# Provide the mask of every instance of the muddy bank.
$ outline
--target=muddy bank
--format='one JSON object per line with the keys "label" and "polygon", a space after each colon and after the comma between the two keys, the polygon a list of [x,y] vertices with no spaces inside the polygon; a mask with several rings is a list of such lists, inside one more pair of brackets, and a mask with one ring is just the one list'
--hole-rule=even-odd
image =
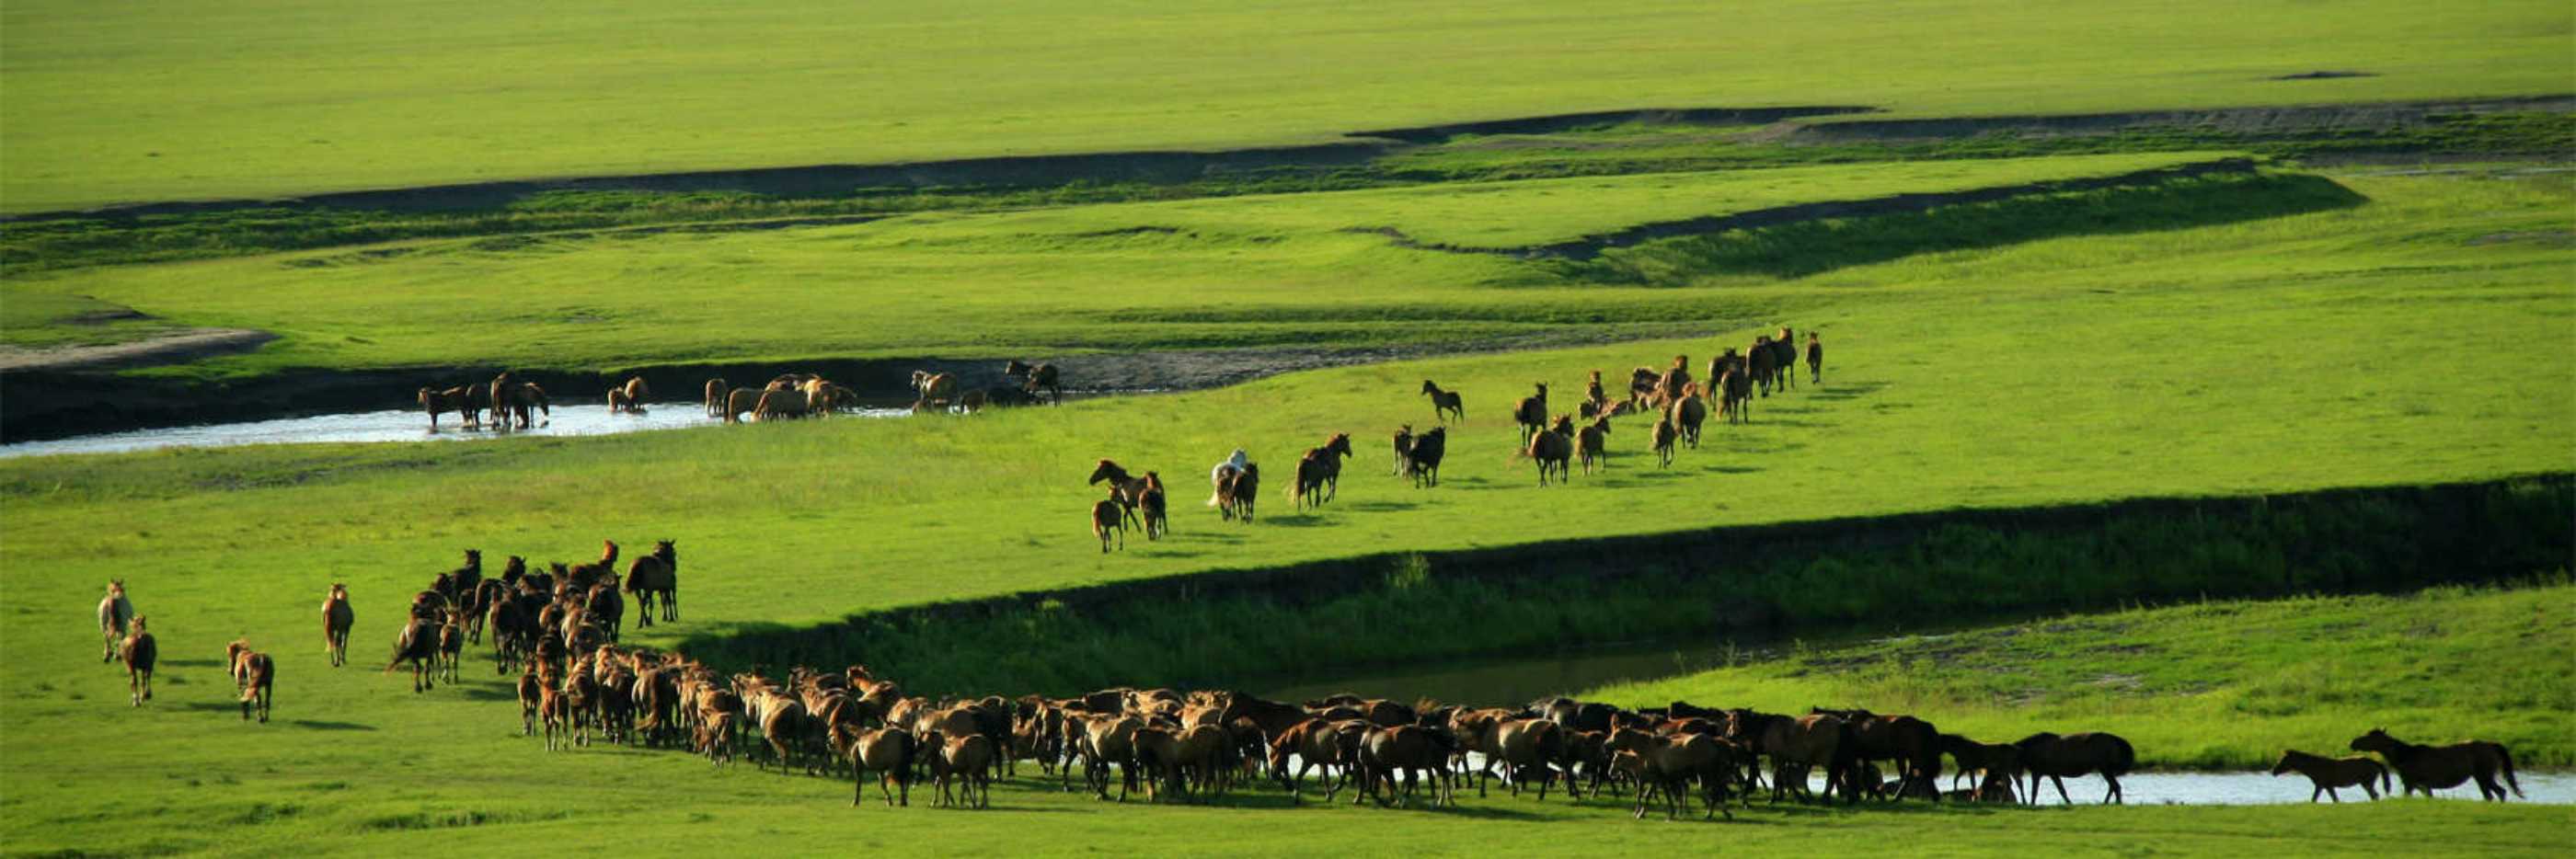
{"label": "muddy bank", "polygon": [[1858,200],[1826,201],[1753,210],[1734,214],[1649,223],[1561,242],[1506,248],[1474,247],[1422,242],[1390,227],[1355,231],[1388,236],[1398,247],[1445,252],[1498,255],[1523,258],[1594,259],[1606,249],[1660,239],[1714,234],[1823,219],[1915,214],[1946,206],[1991,202],[2022,196],[2073,192],[2144,185],[2210,175],[2249,175],[2258,169],[2251,159],[2228,158],[2100,177],[1990,187],[1951,192],[1902,194]]}
{"label": "muddy bank", "polygon": [[2191,110],[2077,114],[1869,120],[1833,120],[1784,126],[1772,139],[1789,143],[1887,142],[1969,138],[1986,135],[2060,136],[2104,135],[2153,128],[2188,128],[2244,135],[2260,135],[2320,131],[2386,132],[2428,124],[2445,115],[2521,112],[2576,112],[2576,96],[2560,95],[2502,99],[2279,106]]}
{"label": "muddy bank", "polygon": [[1119,684],[1267,688],[1352,674],[1355,667],[1485,655],[1528,655],[1617,642],[1757,640],[1820,630],[1885,630],[2126,606],[2143,601],[2397,591],[2552,574],[2576,548],[2576,475],[2555,474],[2490,482],[2332,490],[2262,496],[2142,499],[2100,504],[1941,512],[1749,526],[1439,552],[1396,552],[1285,566],[1225,570],[872,612],[812,627],[749,624],[697,632],[680,649],[731,666],[866,663],[928,694],[1013,691],[1070,694]]}
{"label": "muddy bank", "polygon": [[[412,408],[416,389],[487,381],[506,368],[486,367],[370,370],[291,370],[251,379],[200,381],[118,375],[69,368],[0,372],[0,443],[46,440],[96,433]],[[1446,355],[1592,345],[1622,339],[1595,331],[1447,344],[1349,348],[1262,348],[1049,356],[1033,352],[1027,360],[1057,363],[1067,391],[1080,393],[1165,392],[1221,387],[1287,372]],[[784,373],[819,373],[875,401],[910,400],[909,375],[916,370],[955,373],[968,388],[1016,384],[1002,373],[1005,358],[958,359],[933,357],[655,365],[614,371],[513,370],[520,377],[538,383],[556,403],[601,403],[608,388],[636,375],[644,378],[657,399],[695,399],[709,378],[723,378],[732,386],[756,386]]]}
{"label": "muddy bank", "polygon": [[124,343],[37,348],[0,346],[0,373],[86,371],[182,362],[204,357],[250,351],[278,337],[272,333],[249,329],[221,328],[191,328],[167,332]]}

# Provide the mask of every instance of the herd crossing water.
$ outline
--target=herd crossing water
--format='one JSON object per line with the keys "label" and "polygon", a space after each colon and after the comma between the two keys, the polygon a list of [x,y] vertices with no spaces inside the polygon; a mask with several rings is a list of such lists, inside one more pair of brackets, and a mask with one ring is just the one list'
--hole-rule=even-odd
{"label": "herd crossing water", "polygon": [[[438,431],[429,430],[427,417],[416,408],[116,432],[0,445],[0,457],[84,453],[109,453],[173,447],[203,447],[287,443],[456,441],[526,436],[581,436],[717,425],[722,421],[706,416],[703,405],[692,401],[655,403],[640,411],[611,413],[604,404],[558,405],[530,429],[502,431],[463,428],[451,413],[441,420]],[[870,406],[850,413],[862,417],[901,417],[910,413],[902,408]]]}

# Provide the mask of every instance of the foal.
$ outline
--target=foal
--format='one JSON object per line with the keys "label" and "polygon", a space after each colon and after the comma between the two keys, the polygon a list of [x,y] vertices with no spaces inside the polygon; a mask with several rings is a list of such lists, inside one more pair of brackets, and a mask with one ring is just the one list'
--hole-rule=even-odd
{"label": "foal", "polygon": [[151,679],[157,656],[157,643],[151,634],[146,631],[144,617],[138,615],[132,618],[127,636],[123,641],[119,653],[129,673],[130,702],[137,707],[151,697]]}
{"label": "foal", "polygon": [[2330,758],[2295,750],[2285,750],[2270,773],[2275,776],[2294,771],[2306,776],[2314,786],[2311,798],[2313,804],[2321,794],[2339,803],[2336,788],[2360,787],[2374,800],[2379,798],[2380,789],[2388,786],[2389,770],[2364,755]]}

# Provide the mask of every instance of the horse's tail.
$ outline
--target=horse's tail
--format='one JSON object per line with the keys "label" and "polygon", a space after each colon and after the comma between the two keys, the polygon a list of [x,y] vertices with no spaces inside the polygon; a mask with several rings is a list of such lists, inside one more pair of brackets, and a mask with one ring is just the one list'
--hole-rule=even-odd
{"label": "horse's tail", "polygon": [[2135,768],[2136,758],[2133,747],[2125,738],[2112,736],[2116,743],[2117,754],[2114,762],[2118,769],[2116,774],[2124,774]]}
{"label": "horse's tail", "polygon": [[2499,761],[2500,769],[2506,783],[2513,791],[2515,796],[2526,798],[2520,789],[2515,778],[2512,760],[2509,751],[2501,744],[2493,744]]}

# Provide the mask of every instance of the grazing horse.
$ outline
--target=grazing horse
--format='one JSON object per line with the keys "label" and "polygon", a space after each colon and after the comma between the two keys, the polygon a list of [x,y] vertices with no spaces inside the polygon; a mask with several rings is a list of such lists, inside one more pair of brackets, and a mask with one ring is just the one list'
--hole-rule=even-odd
{"label": "grazing horse", "polygon": [[1123,549],[1123,537],[1126,529],[1122,506],[1112,500],[1104,499],[1093,504],[1091,515],[1091,527],[1094,534],[1100,541],[1102,554],[1109,553],[1112,531],[1116,533],[1118,548]]}
{"label": "grazing horse", "polygon": [[2329,758],[2296,750],[2285,750],[2270,772],[2275,776],[2294,771],[2310,779],[2313,786],[2311,802],[2316,802],[2321,794],[2339,804],[2338,788],[2361,787],[2372,800],[2377,800],[2382,789],[2389,785],[2389,770],[2370,757],[2360,755],[2337,758]]}
{"label": "grazing horse", "polygon": [[1109,483],[1110,500],[1115,501],[1123,511],[1127,521],[1142,525],[1136,516],[1135,509],[1141,502],[1142,495],[1146,488],[1146,482],[1141,478],[1135,477],[1112,460],[1102,459],[1097,461],[1094,471],[1087,480],[1087,484],[1097,485],[1105,481]]}
{"label": "grazing horse", "polygon": [[1206,506],[1221,509],[1224,486],[1230,476],[1243,470],[1250,463],[1247,451],[1237,447],[1229,457],[1212,467],[1210,475],[1212,488],[1212,494]]}
{"label": "grazing horse", "polygon": [[641,411],[632,405],[632,401],[627,395],[622,387],[613,387],[607,390],[606,399],[610,414],[632,411]]}
{"label": "grazing horse", "polygon": [[[1417,787],[1420,774],[1428,772],[1433,786],[1433,806],[1455,806],[1456,777],[1446,765],[1460,750],[1456,739],[1446,732],[1410,725],[1400,725],[1367,731],[1361,742],[1359,776],[1361,797],[1376,797],[1382,807],[1395,798],[1395,778],[1399,771],[1404,777],[1403,801],[1409,805]],[[1387,793],[1380,795],[1376,789],[1382,778]]]}
{"label": "grazing horse", "polygon": [[383,673],[390,673],[395,667],[407,662],[411,663],[415,694],[434,688],[435,671],[439,658],[439,624],[432,620],[414,617],[398,633],[389,662]]}
{"label": "grazing horse", "polygon": [[801,390],[771,390],[762,392],[753,408],[754,418],[763,422],[775,420],[801,418],[817,412],[815,394]]}
{"label": "grazing horse", "polygon": [[708,379],[703,388],[703,405],[707,417],[714,418],[723,417],[722,411],[730,389],[722,377]]}
{"label": "grazing horse", "polygon": [[1049,363],[1028,364],[1017,360],[1008,361],[1004,371],[1006,376],[1023,376],[1022,391],[1033,396],[1043,389],[1048,392],[1051,404],[1061,405],[1060,372],[1056,366]]}
{"label": "grazing horse", "polygon": [[1668,468],[1671,464],[1675,450],[1675,442],[1680,434],[1670,413],[1660,416],[1652,430],[1652,448],[1658,459],[1659,468]]}
{"label": "grazing horse", "polygon": [[1560,483],[1567,479],[1569,466],[1572,455],[1572,441],[1568,436],[1553,429],[1541,429],[1530,438],[1522,455],[1536,461],[1538,467],[1539,483],[1542,487],[1548,484],[1551,472],[1557,475]]}
{"label": "grazing horse", "polygon": [[255,708],[259,723],[269,722],[273,696],[274,662],[268,654],[251,651],[245,648],[234,660],[237,682],[241,689],[242,719],[248,721]]}
{"label": "grazing horse", "polygon": [[1821,377],[1821,365],[1823,361],[1823,349],[1816,332],[1811,330],[1808,334],[1808,341],[1805,348],[1806,361],[1811,373],[1811,383],[1820,383]]}
{"label": "grazing horse", "polygon": [[515,426],[523,429],[533,426],[535,413],[541,412],[550,418],[550,402],[542,388],[532,382],[514,381],[508,373],[503,373],[489,385],[493,427],[497,429],[509,429],[515,419]]}
{"label": "grazing horse", "polygon": [[916,414],[928,407],[944,407],[954,399],[957,385],[957,378],[951,373],[934,373],[916,370],[912,374],[911,385],[919,395],[910,410]]}
{"label": "grazing horse", "polygon": [[2507,748],[2498,743],[2472,740],[2445,746],[2422,746],[2398,740],[2381,729],[2376,728],[2350,742],[2351,750],[2379,753],[2396,772],[2403,785],[2405,796],[2420,792],[2429,798],[2434,790],[2454,788],[2473,778],[2477,781],[2482,800],[2504,801],[2507,796],[2506,788],[2496,783],[2499,773],[2514,797],[2523,795],[2514,776],[2513,764]]}
{"label": "grazing horse", "polygon": [[1547,384],[1535,383],[1535,395],[1517,400],[1514,409],[1514,418],[1519,428],[1521,444],[1525,447],[1530,443],[1531,437],[1545,429],[1547,418]]}
{"label": "grazing horse", "polygon": [[130,622],[135,618],[134,609],[126,594],[123,579],[112,579],[108,584],[106,593],[98,605],[97,615],[103,640],[103,663],[115,660],[121,643],[125,640]]}
{"label": "grazing horse", "polygon": [[1460,422],[1464,422],[1463,400],[1460,393],[1442,390],[1433,381],[1425,379],[1420,393],[1431,397],[1435,410],[1435,418],[1445,424],[1449,416],[1454,414]]}
{"label": "grazing horse", "polygon": [[1307,450],[1298,465],[1295,479],[1290,488],[1290,498],[1302,506],[1307,499],[1313,499],[1314,506],[1319,507],[1337,493],[1337,483],[1342,459],[1354,455],[1348,433],[1337,433],[1329,437],[1325,445]]}
{"label": "grazing horse", "polygon": [[1407,457],[1409,473],[1417,487],[1430,487],[1438,485],[1439,470],[1445,455],[1445,428],[1434,428],[1414,438]]}
{"label": "grazing horse", "polygon": [[418,388],[415,399],[429,416],[432,432],[437,431],[439,414],[450,411],[458,412],[462,423],[469,428],[478,426],[481,414],[487,402],[485,389],[481,386],[461,386],[444,389]]}
{"label": "grazing horse", "polygon": [[142,702],[151,699],[151,681],[157,657],[157,642],[146,629],[146,618],[137,614],[132,619],[118,652],[129,673],[129,686],[131,705],[139,707]]}
{"label": "grazing horse", "polygon": [[354,615],[346,585],[342,583],[332,583],[322,608],[323,625],[326,638],[326,652],[332,665],[336,667],[345,665],[347,640],[354,624]]}
{"label": "grazing horse", "polygon": [[1576,449],[1584,472],[1588,475],[1592,473],[1597,465],[1606,470],[1606,436],[1611,430],[1611,424],[1607,415],[1594,418],[1590,424],[1580,428],[1576,435]]}
{"label": "grazing horse", "polygon": [[624,589],[635,596],[638,609],[639,628],[651,626],[655,621],[654,610],[657,599],[661,607],[661,621],[677,621],[677,588],[675,543],[671,540],[659,540],[650,554],[638,556],[631,562],[624,581]]}
{"label": "grazing horse", "polygon": [[1142,511],[1143,529],[1150,540],[1158,540],[1160,536],[1168,532],[1167,499],[1165,489],[1156,472],[1148,471],[1145,477],[1146,486],[1139,496],[1139,505]]}
{"label": "grazing horse", "polygon": [[2123,802],[2124,797],[2118,778],[2135,766],[2135,755],[2131,743],[2113,734],[2094,732],[2065,735],[2044,732],[2024,738],[2015,744],[2021,748],[2020,770],[2029,775],[2029,796],[2036,805],[2040,777],[2048,777],[2061,795],[2062,804],[2071,804],[2062,781],[2063,777],[2099,773],[2108,785],[2104,803]]}
{"label": "grazing horse", "polygon": [[639,376],[634,376],[625,381],[620,388],[626,399],[629,410],[641,410],[649,394],[649,390],[643,378]]}

